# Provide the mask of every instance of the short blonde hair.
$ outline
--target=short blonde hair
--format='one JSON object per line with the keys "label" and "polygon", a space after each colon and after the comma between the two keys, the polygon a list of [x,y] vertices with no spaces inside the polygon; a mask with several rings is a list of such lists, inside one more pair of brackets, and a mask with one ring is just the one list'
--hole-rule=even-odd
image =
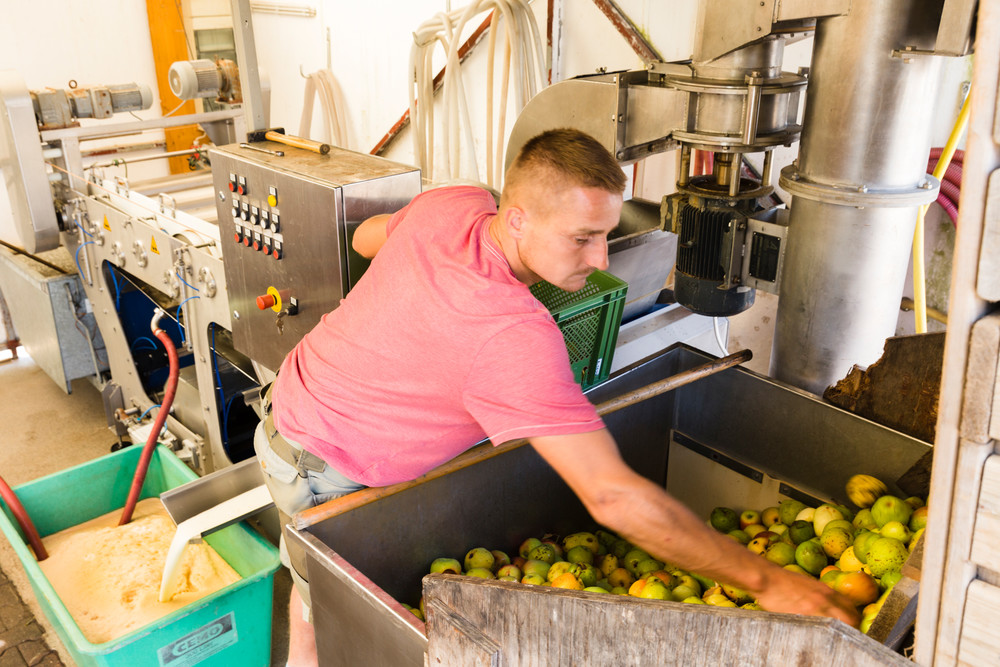
{"label": "short blonde hair", "polygon": [[522,148],[506,173],[504,187],[500,203],[502,207],[526,185],[539,186],[552,190],[568,187],[585,187],[596,188],[617,194],[623,193],[627,180],[621,168],[610,152],[590,135],[572,128],[561,128],[544,132],[529,140]]}

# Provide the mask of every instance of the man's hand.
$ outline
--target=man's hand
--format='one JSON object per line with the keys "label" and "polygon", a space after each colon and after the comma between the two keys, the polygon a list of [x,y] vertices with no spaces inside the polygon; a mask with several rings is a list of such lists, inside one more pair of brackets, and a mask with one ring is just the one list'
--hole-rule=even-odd
{"label": "man's hand", "polygon": [[830,617],[836,618],[854,627],[858,627],[861,619],[857,609],[851,601],[834,591],[825,584],[805,575],[782,570],[774,573],[773,581],[770,577],[765,588],[759,595],[758,602],[765,609],[771,611]]}

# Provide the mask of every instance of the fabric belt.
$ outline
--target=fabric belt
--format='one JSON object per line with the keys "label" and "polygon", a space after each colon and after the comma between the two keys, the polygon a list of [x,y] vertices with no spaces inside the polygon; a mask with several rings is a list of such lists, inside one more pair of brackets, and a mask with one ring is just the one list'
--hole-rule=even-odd
{"label": "fabric belt", "polygon": [[271,448],[279,457],[297,469],[300,477],[306,477],[306,472],[310,471],[317,472],[323,472],[327,465],[323,459],[311,453],[292,444],[280,434],[274,424],[273,412],[271,410],[271,390],[274,384],[272,383],[263,388],[262,407],[265,414],[264,429]]}

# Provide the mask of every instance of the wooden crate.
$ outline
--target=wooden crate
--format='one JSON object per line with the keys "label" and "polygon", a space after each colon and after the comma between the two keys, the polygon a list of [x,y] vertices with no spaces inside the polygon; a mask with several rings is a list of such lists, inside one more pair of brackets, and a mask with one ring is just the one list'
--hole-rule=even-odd
{"label": "wooden crate", "polygon": [[428,639],[427,665],[550,667],[560,665],[821,665],[852,667],[914,665],[910,661],[838,620],[607,595],[448,575],[430,575],[423,579]]}

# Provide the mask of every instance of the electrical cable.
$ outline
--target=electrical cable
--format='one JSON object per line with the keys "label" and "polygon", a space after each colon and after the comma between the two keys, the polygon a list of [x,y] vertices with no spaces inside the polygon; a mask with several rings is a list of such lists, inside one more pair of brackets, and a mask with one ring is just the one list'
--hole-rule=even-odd
{"label": "electrical cable", "polygon": [[175,274],[180,281],[185,285],[196,292],[201,291],[189,283],[182,277],[179,271],[175,271]]}
{"label": "electrical cable", "polygon": [[120,310],[120,294],[121,294],[118,283],[115,270],[114,268],[109,268],[109,274],[111,275],[115,290],[115,298],[116,312]]}
{"label": "electrical cable", "polygon": [[185,335],[184,331],[187,326],[180,324],[181,310],[188,300],[200,298],[198,295],[192,295],[181,301],[176,310],[177,315],[175,321],[177,322],[181,340],[181,345],[185,345]]}
{"label": "electrical cable", "polygon": [[74,218],[74,222],[77,227],[89,238],[93,238],[93,234],[89,232],[80,224],[79,220],[75,217]]}
{"label": "electrical cable", "polygon": [[211,344],[210,349],[212,356],[213,369],[215,374],[217,387],[219,395],[219,408],[221,412],[222,429],[223,443],[228,443],[228,428],[224,392],[218,364],[218,357],[215,344],[215,332],[216,328],[214,323],[210,326],[211,332]]}
{"label": "electrical cable", "polygon": [[150,407],[144,412],[140,416],[137,421],[137,422],[141,423],[144,419],[153,409],[161,407],[161,404],[157,404]]}
{"label": "electrical cable", "polygon": [[721,317],[713,317],[713,325],[716,342],[722,352],[722,356],[726,356],[729,354],[728,349],[722,338],[720,322]]}
{"label": "electrical cable", "polygon": [[156,350],[156,346],[155,342],[151,339],[147,337],[137,337],[131,344],[131,348],[134,349],[136,344],[143,341],[148,342],[152,346],[151,349]]}
{"label": "electrical cable", "polygon": [[82,277],[83,274],[82,269],[79,262],[79,254],[83,247],[92,244],[96,243],[93,241],[87,241],[80,245],[77,249],[74,256],[74,261],[76,265],[78,272]]}

